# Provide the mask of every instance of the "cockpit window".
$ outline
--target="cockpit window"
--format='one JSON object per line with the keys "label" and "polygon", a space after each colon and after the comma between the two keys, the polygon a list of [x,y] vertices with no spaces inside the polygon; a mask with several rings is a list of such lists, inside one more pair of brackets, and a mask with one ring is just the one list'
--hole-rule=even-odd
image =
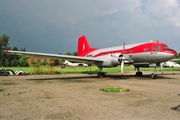
{"label": "cockpit window", "polygon": [[162,49],[168,49],[168,47],[166,46],[162,46]]}

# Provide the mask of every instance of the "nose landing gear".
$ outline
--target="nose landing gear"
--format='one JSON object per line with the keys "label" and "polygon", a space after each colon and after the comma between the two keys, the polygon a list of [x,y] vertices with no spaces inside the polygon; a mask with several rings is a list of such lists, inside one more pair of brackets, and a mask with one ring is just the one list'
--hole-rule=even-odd
{"label": "nose landing gear", "polygon": [[151,79],[156,79],[157,75],[157,64],[155,68],[155,73],[152,73],[151,75]]}

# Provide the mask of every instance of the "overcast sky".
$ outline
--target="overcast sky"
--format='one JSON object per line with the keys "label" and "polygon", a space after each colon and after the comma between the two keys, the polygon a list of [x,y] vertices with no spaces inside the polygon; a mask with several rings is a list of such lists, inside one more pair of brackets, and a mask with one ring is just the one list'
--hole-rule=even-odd
{"label": "overcast sky", "polygon": [[158,40],[163,43],[167,44],[170,48],[175,49],[179,54],[180,50],[180,0],[0,0],[0,36],[4,34],[10,36],[10,46],[13,47],[15,46],[19,48],[25,47],[27,51],[49,53],[63,53],[77,51],[77,46],[78,38],[85,34],[91,48],[101,48],[119,46],[124,43],[129,44],[143,42],[151,40]]}

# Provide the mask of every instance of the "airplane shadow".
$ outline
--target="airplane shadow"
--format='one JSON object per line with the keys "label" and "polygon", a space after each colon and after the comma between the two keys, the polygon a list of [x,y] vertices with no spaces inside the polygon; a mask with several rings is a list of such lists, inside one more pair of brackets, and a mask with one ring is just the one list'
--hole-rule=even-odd
{"label": "airplane shadow", "polygon": [[156,79],[151,79],[151,74],[147,75],[147,74],[140,77],[138,77],[134,75],[122,75],[124,76],[118,75],[107,75],[105,76],[113,79],[132,79],[145,80],[151,80],[164,79],[174,79],[176,78],[172,78],[165,75],[166,76],[162,76],[165,74],[161,75],[163,74],[159,75],[158,74]]}
{"label": "airplane shadow", "polygon": [[73,81],[77,80],[77,82],[91,82],[99,80],[103,80],[103,81],[111,79],[116,80],[126,80],[131,79],[146,80],[152,80],[167,79],[176,79],[174,78],[168,77],[168,75],[173,75],[171,74],[163,74],[157,75],[157,78],[155,79],[151,79],[150,74],[149,75],[147,74],[140,77],[136,77],[135,75],[122,75],[124,76],[117,74],[118,75],[114,74],[113,75],[111,74],[105,74],[107,75],[103,78],[99,78],[94,74],[90,75],[92,76],[86,75],[88,76],[81,76],[73,77],[75,76],[69,77],[70,76],[64,77],[59,77],[55,78],[55,77],[46,78],[42,78],[26,79],[27,80],[33,81],[40,80],[68,80],[66,81],[73,80]]}

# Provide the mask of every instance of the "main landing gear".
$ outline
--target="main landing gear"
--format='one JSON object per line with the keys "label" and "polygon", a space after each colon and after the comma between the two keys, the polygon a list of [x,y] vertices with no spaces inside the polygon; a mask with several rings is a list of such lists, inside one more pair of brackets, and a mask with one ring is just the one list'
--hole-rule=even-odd
{"label": "main landing gear", "polygon": [[139,72],[136,72],[135,76],[140,77],[144,74],[143,73],[139,71],[139,67],[137,67],[138,71]]}
{"label": "main landing gear", "polygon": [[105,77],[105,73],[103,72],[101,72],[102,71],[102,67],[100,67],[100,71],[98,74],[97,72],[97,77],[99,78],[102,77],[100,76]]}
{"label": "main landing gear", "polygon": [[[155,68],[155,73],[152,73],[150,77],[152,78],[150,79],[156,79],[157,75],[157,65]],[[139,77],[143,76],[143,73],[139,71],[139,67],[136,67],[138,70],[135,75],[135,76]]]}

